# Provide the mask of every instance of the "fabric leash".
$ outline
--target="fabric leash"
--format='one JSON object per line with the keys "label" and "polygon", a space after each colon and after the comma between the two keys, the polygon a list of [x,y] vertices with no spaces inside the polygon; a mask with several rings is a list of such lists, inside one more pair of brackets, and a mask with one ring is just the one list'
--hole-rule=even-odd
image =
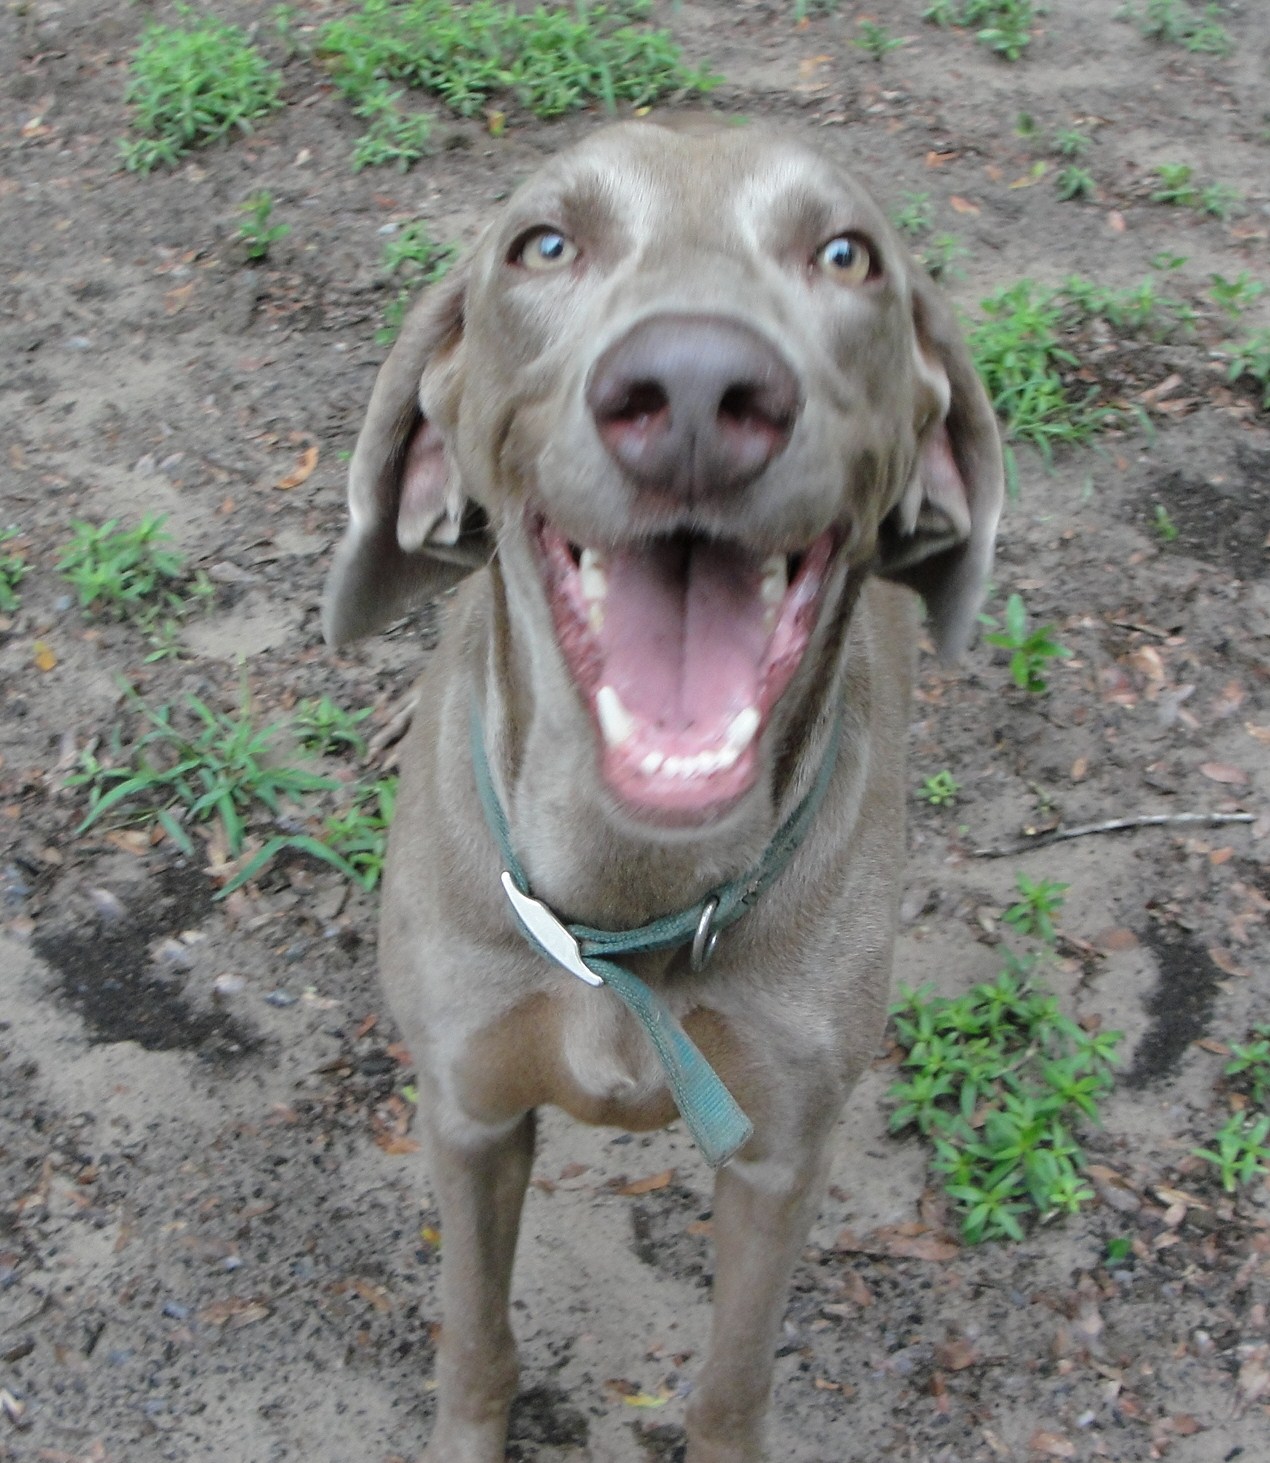
{"label": "fabric leash", "polygon": [[548,958],[589,984],[608,986],[639,1020],[659,1057],[677,1107],[708,1163],[715,1168],[727,1162],[751,1137],[753,1125],[660,996],[614,957],[678,948],[691,943],[694,969],[702,969],[722,931],[738,921],[782,872],[805,837],[827,791],[837,757],[843,716],[836,717],[828,746],[812,787],[772,838],[756,866],[686,909],[627,931],[610,931],[562,921],[549,907],[532,896],[527,876],[512,847],[510,827],[492,780],[478,708],[473,704],[471,722],[472,759],[478,794],[504,864],[502,886],[528,940]]}

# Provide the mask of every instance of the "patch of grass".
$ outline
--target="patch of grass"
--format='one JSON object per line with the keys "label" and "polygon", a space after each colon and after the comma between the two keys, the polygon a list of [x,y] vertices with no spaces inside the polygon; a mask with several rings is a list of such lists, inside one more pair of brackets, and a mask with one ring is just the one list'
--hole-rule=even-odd
{"label": "patch of grass", "polygon": [[400,104],[404,93],[381,82],[369,88],[354,103],[354,112],[370,124],[355,146],[352,159],[354,172],[370,166],[394,165],[402,172],[429,152],[433,119],[426,113],[408,111]]}
{"label": "patch of grass", "polygon": [[1167,543],[1176,541],[1180,532],[1164,504],[1156,503],[1153,520],[1156,533],[1163,542]]}
{"label": "patch of grass", "polygon": [[19,602],[17,587],[30,569],[22,555],[4,547],[18,538],[18,530],[11,527],[0,531],[0,612],[9,613],[17,609]]}
{"label": "patch of grass", "polygon": [[1239,381],[1245,377],[1257,383],[1261,389],[1261,406],[1263,410],[1270,410],[1270,330],[1263,329],[1238,342],[1227,342],[1223,348],[1231,355],[1226,378],[1231,382]]}
{"label": "patch of grass", "polygon": [[402,227],[384,246],[382,266],[387,278],[398,285],[397,294],[384,308],[382,325],[374,338],[381,345],[391,344],[395,339],[413,294],[425,286],[436,282],[448,271],[458,254],[457,244],[437,244],[429,234],[425,222],[416,221]]}
{"label": "patch of grass", "polygon": [[1270,1115],[1262,1114],[1234,1113],[1215,1135],[1213,1149],[1193,1149],[1194,1155],[1204,1159],[1216,1168],[1224,1190],[1230,1194],[1270,1171],[1270,1145],[1266,1142],[1270,1134]]}
{"label": "patch of grass", "polygon": [[82,754],[80,769],[68,778],[68,784],[89,789],[89,811],[75,832],[79,835],[108,814],[122,814],[145,825],[156,821],[187,857],[195,852],[188,826],[219,819],[231,855],[241,853],[248,818],[260,807],[277,817],[283,799],[336,789],[338,780],[280,761],[277,746],[284,729],[278,724],[256,727],[245,690],[236,715],[223,714],[192,694],[179,714],[168,704],[155,709],[132,697],[150,727],[125,753],[115,741],[111,760],[103,763],[92,750]]}
{"label": "patch of grass", "polygon": [[[1004,628],[985,635],[987,643],[1011,651],[1009,669],[1016,686],[1033,694],[1043,694],[1049,689],[1045,674],[1049,661],[1070,657],[1073,652],[1054,638],[1054,626],[1044,625],[1028,629],[1028,616],[1022,597],[1016,593],[1008,597],[1005,610]],[[995,626],[997,622],[987,615],[981,617],[984,623]]]}
{"label": "patch of grass", "polygon": [[891,1131],[914,1127],[934,1145],[933,1167],[960,1211],[963,1237],[972,1244],[991,1239],[1022,1239],[1026,1220],[1076,1212],[1095,1195],[1080,1173],[1084,1158],[1075,1134],[1079,1122],[1097,1118],[1099,1100],[1110,1088],[1119,1032],[1088,1033],[1060,1011],[1056,1000],[1024,963],[1013,957],[994,982],[981,984],[959,998],[938,998],[923,990],[903,990],[893,1012],[897,1044],[904,1049],[903,1076],[892,1085]]}
{"label": "patch of grass", "polygon": [[1220,9],[1214,4],[1206,5],[1201,16],[1183,0],[1146,0],[1140,11],[1131,3],[1126,3],[1120,13],[1120,18],[1133,21],[1144,38],[1162,43],[1178,45],[1194,53],[1228,56],[1233,50],[1234,43],[1220,20]]}
{"label": "patch of grass", "polygon": [[1076,162],[1085,155],[1093,144],[1088,134],[1074,127],[1058,130],[1053,139],[1053,149],[1059,156]]}
{"label": "patch of grass", "polygon": [[859,21],[859,34],[852,38],[851,44],[869,55],[874,61],[879,63],[892,51],[902,47],[905,43],[902,38],[892,36],[884,27],[874,21],[868,19]]}
{"label": "patch of grass", "polygon": [[1161,163],[1156,169],[1156,176],[1160,186],[1151,195],[1152,201],[1185,207],[1197,207],[1200,202],[1200,194],[1193,182],[1193,169],[1190,165],[1179,163]]}
{"label": "patch of grass", "polygon": [[719,80],[707,70],[685,66],[679,48],[667,32],[639,25],[651,9],[646,0],[622,0],[609,4],[547,7],[522,12],[513,4],[481,0],[462,6],[443,0],[364,0],[353,13],[322,26],[315,49],[330,67],[335,82],[358,107],[392,81],[431,92],[462,116],[474,116],[494,97],[508,96],[539,119],[553,117],[599,102],[612,111],[619,101],[644,106],[673,91],[709,91]]}
{"label": "patch of grass", "polygon": [[919,191],[902,194],[900,205],[893,217],[894,226],[910,240],[916,240],[929,234],[934,225],[934,214],[929,192]]}
{"label": "patch of grass", "polygon": [[931,805],[938,807],[948,807],[954,804],[960,791],[960,785],[949,771],[945,769],[925,778],[919,790],[919,796]]}
{"label": "patch of grass", "polygon": [[958,0],[932,0],[923,13],[923,18],[933,24],[975,29],[977,41],[1007,61],[1014,62],[1021,58],[1031,41],[1031,29],[1035,14],[1032,0]]}
{"label": "patch of grass", "polygon": [[1089,199],[1095,195],[1097,186],[1094,177],[1088,170],[1074,163],[1061,169],[1055,177],[1060,200],[1067,201]]}
{"label": "patch of grass", "polygon": [[1236,1079],[1231,1086],[1246,1094],[1256,1107],[1263,1109],[1270,1103],[1270,1024],[1260,1024],[1253,1027],[1250,1041],[1243,1045],[1232,1045],[1231,1058],[1224,1070],[1226,1077]]}
{"label": "patch of grass", "polygon": [[919,252],[918,258],[933,280],[947,280],[958,277],[961,273],[957,261],[968,256],[968,250],[955,235],[941,233],[930,238]]}
{"label": "patch of grass", "polygon": [[1246,310],[1252,306],[1261,295],[1265,293],[1266,286],[1252,277],[1248,270],[1243,270],[1233,281],[1218,273],[1209,275],[1210,295],[1214,303],[1233,320],[1238,320]]}
{"label": "patch of grass", "polygon": [[1051,946],[1057,941],[1057,933],[1054,918],[1063,905],[1068,885],[1042,879],[1034,881],[1019,872],[1016,876],[1016,885],[1020,898],[1006,909],[1002,919],[1021,935],[1036,938]]}
{"label": "patch of grass", "polygon": [[1194,325],[1195,311],[1185,302],[1162,293],[1155,280],[1148,278],[1139,285],[1121,288],[1106,287],[1074,274],[1064,281],[1060,294],[1066,305],[1066,318],[1075,326],[1093,319],[1102,319],[1120,333],[1163,340],[1190,329]]}
{"label": "patch of grass", "polygon": [[259,261],[267,258],[271,247],[290,233],[290,226],[284,223],[269,224],[274,201],[268,190],[260,190],[250,196],[240,205],[239,210],[244,216],[238,230],[238,237],[243,246],[247,258],[252,261]]}
{"label": "patch of grass", "polygon": [[1241,211],[1243,199],[1237,190],[1226,184],[1218,182],[1206,185],[1200,191],[1199,208],[1201,212],[1224,222]]}
{"label": "patch of grass", "polygon": [[127,170],[147,173],[160,164],[172,165],[186,152],[234,131],[250,132],[252,122],[282,104],[279,97],[280,78],[241,28],[212,18],[201,19],[185,7],[180,25],[151,24],[143,33],[131,60],[131,76],[124,99],[133,108],[132,127],[141,137],[120,140],[120,155]]}
{"label": "patch of grass", "polygon": [[172,543],[161,515],[146,515],[135,528],[122,528],[118,518],[97,526],[84,521],[72,521],[73,538],[65,548],[56,568],[76,590],[80,608],[87,614],[100,617],[135,620],[144,629],[151,629],[163,615],[180,618],[186,611],[191,597],[204,598],[211,594],[211,586],[203,575],[191,577],[181,554],[168,546]]}
{"label": "patch of grass", "polygon": [[351,754],[358,757],[366,755],[367,743],[357,728],[372,714],[369,707],[353,711],[346,710],[327,696],[303,701],[293,713],[292,722],[299,746],[322,755]]}

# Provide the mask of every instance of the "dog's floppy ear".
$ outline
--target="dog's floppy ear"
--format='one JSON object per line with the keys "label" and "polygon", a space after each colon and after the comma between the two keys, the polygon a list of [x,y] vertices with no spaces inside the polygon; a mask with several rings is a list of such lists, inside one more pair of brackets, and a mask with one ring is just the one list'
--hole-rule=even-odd
{"label": "dog's floppy ear", "polygon": [[916,470],[899,502],[880,526],[876,572],[916,589],[926,602],[933,640],[942,659],[949,660],[961,653],[972,638],[992,561],[997,523],[1004,495],[1002,451],[995,416],[951,309],[924,272],[913,283],[913,308],[919,371],[943,405],[921,434]]}
{"label": "dog's floppy ear", "polygon": [[437,404],[455,397],[462,360],[467,264],[463,261],[408,311],[393,349],[380,370],[350,466],[348,492],[350,523],[335,555],[324,593],[322,625],[327,642],[337,646],[376,630],[448,588],[489,560],[493,544],[479,509],[466,500],[455,463],[437,426],[424,415],[420,397]]}

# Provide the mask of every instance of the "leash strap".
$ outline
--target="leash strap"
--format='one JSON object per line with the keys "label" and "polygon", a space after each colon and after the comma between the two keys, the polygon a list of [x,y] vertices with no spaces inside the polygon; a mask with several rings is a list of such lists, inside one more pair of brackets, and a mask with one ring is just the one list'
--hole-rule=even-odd
{"label": "leash strap", "polygon": [[720,931],[739,920],[781,873],[804,838],[827,790],[837,756],[842,717],[836,718],[828,747],[812,788],[773,837],[756,867],[680,913],[663,916],[631,931],[609,931],[563,921],[531,894],[527,876],[513,849],[507,818],[493,783],[478,708],[473,704],[471,722],[472,759],[478,794],[506,869],[501,882],[526,937],[549,960],[589,983],[607,985],[640,1021],[660,1059],[677,1108],[710,1166],[721,1167],[749,1140],[754,1126],[661,997],[614,956],[673,949],[694,941],[694,960],[703,945],[706,957]]}

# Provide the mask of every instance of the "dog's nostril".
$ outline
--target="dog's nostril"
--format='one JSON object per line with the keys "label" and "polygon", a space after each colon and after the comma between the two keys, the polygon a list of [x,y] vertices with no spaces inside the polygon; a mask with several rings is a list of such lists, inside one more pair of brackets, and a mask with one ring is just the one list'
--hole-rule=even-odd
{"label": "dog's nostril", "polygon": [[750,384],[739,384],[726,389],[719,403],[718,415],[721,420],[742,426],[758,424],[787,434],[792,427],[794,412],[785,408],[783,403],[775,402],[759,388]]}
{"label": "dog's nostril", "polygon": [[649,380],[633,383],[610,403],[601,408],[602,419],[609,423],[632,422],[655,416],[667,409],[669,401],[666,391],[658,382]]}

